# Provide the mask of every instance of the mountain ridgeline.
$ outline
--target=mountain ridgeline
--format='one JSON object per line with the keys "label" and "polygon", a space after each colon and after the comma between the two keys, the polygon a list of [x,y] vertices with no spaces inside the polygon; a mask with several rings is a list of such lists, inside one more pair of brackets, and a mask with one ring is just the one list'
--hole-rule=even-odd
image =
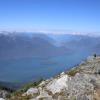
{"label": "mountain ridgeline", "polygon": [[46,35],[42,34],[33,34],[33,36],[31,36],[31,37],[24,34],[7,34],[9,35],[0,34],[0,59],[11,59],[25,57],[34,57],[32,56],[39,57],[43,57],[43,56],[45,57],[54,56],[62,54],[69,53],[69,49],[68,49],[65,47],[58,47],[53,44],[53,41],[56,41]]}
{"label": "mountain ridgeline", "polygon": [[33,33],[7,33],[9,34],[0,33],[0,59],[13,59],[27,57],[50,57],[62,55],[67,55],[75,53],[83,52],[87,53],[86,52],[94,53],[95,52],[100,53],[100,37],[94,37],[79,35],[63,34],[59,35],[51,34]]}

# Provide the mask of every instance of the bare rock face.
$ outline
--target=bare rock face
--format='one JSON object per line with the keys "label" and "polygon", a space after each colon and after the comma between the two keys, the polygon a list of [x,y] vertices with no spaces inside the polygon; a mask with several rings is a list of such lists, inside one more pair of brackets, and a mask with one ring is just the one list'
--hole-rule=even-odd
{"label": "bare rock face", "polygon": [[31,88],[27,90],[26,94],[28,95],[37,94],[38,93],[38,89],[36,88]]}
{"label": "bare rock face", "polygon": [[46,89],[50,91],[54,94],[56,93],[60,93],[63,89],[67,89],[68,91],[68,84],[67,84],[69,80],[69,79],[68,75],[64,75],[58,79],[55,79],[47,84]]}
{"label": "bare rock face", "polygon": [[69,96],[68,97],[70,100],[72,96],[73,98],[73,95],[76,99],[77,100],[93,100],[92,97],[92,95],[94,88],[93,84],[90,83],[89,81],[90,81],[88,76],[83,74],[77,73],[74,77],[73,76],[71,81],[69,81],[69,87],[68,85],[69,90],[68,88]]}
{"label": "bare rock face", "polygon": [[0,100],[4,100],[6,99],[0,98]]}
{"label": "bare rock face", "polygon": [[8,92],[4,90],[0,90],[0,98],[5,98],[10,94]]}

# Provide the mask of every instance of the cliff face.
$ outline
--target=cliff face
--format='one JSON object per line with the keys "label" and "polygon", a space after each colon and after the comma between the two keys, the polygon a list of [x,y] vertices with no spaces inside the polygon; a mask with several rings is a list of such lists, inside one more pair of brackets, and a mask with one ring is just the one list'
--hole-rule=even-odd
{"label": "cliff face", "polygon": [[[21,98],[26,98],[24,97],[30,96],[29,98],[25,99],[17,99],[18,100],[100,100],[100,57],[98,56],[99,57],[90,58],[78,65],[73,68],[69,71],[67,72],[63,72],[57,76],[47,80],[41,82],[38,86],[29,88],[25,93],[22,93]],[[16,100],[16,98],[13,96],[13,99],[10,100]]]}

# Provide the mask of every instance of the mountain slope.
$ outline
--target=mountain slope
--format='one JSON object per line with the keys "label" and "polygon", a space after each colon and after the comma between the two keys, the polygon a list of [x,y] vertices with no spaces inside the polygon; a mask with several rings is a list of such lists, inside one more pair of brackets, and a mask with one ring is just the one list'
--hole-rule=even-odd
{"label": "mountain slope", "polygon": [[38,34],[39,35],[34,34],[34,35],[30,37],[25,35],[26,34],[21,35],[23,34],[17,34],[19,35],[15,34],[15,35],[10,34],[4,35],[6,34],[0,34],[0,59],[10,59],[24,57],[31,57],[35,56],[40,57],[44,56],[42,57],[56,56],[61,54],[62,56],[62,54],[69,53],[69,50],[67,48],[63,47],[56,47],[52,42],[51,44],[51,40],[53,43],[53,40],[49,38],[47,37],[49,36]]}

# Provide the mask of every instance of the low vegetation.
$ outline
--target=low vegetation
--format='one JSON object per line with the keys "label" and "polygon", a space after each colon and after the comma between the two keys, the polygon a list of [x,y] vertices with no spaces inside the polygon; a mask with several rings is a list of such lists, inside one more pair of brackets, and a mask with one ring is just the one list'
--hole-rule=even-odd
{"label": "low vegetation", "polygon": [[76,73],[80,72],[80,68],[76,67],[77,68],[74,68],[67,72],[68,75],[71,76],[75,76]]}
{"label": "low vegetation", "polygon": [[26,84],[20,89],[15,92],[22,92],[22,93],[27,91],[30,87],[35,87],[39,85],[43,80],[44,79],[40,79],[40,80],[34,82],[32,81]]}
{"label": "low vegetation", "polygon": [[13,91],[14,93],[14,90],[5,86],[1,85],[0,86],[0,90],[2,90],[7,91],[12,93]]}
{"label": "low vegetation", "polygon": [[34,82],[32,81],[26,84],[19,89],[15,91],[14,91],[9,88],[3,87],[5,86],[0,86],[0,90],[4,90],[11,93],[10,94],[9,96],[6,97],[10,100],[29,100],[31,97],[31,95],[26,96],[28,95],[24,96],[21,95],[26,92],[30,87],[35,87],[39,85],[43,79],[41,79],[39,80]]}

